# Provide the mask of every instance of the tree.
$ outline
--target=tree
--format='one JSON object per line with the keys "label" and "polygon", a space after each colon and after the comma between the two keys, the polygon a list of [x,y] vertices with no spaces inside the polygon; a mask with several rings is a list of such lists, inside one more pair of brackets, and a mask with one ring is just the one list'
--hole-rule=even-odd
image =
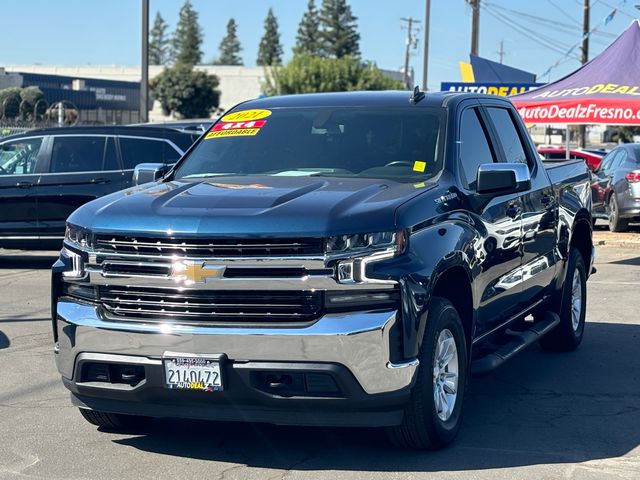
{"label": "tree", "polygon": [[196,65],[200,63],[202,59],[202,52],[201,48],[203,35],[201,28],[198,22],[198,14],[193,8],[189,0],[186,0],[180,11],[178,23],[173,37],[172,44],[173,56],[176,64]]}
{"label": "tree", "polygon": [[11,87],[0,90],[0,117],[11,118],[19,117],[20,112],[20,107],[22,100],[20,95],[21,89],[17,87]]}
{"label": "tree", "polygon": [[400,82],[385,76],[374,64],[361,62],[358,58],[348,56],[340,58],[323,58],[306,54],[295,55],[293,60],[283,67],[277,67],[268,72],[266,81],[263,87],[265,94],[272,95],[363,90],[374,90],[403,89],[404,85]]}
{"label": "tree", "polygon": [[264,23],[265,32],[260,42],[259,47],[258,56],[256,62],[258,66],[268,66],[281,64],[282,60],[283,49],[280,40],[280,35],[278,29],[278,25],[277,18],[275,17],[271,8],[269,8],[267,16]]}
{"label": "tree", "polygon": [[360,36],[358,32],[356,23],[357,19],[352,13],[350,7],[345,0],[323,0],[319,17],[320,23],[320,50],[323,55],[332,58],[340,58],[346,56],[358,57],[360,55],[359,48],[359,42]]}
{"label": "tree", "polygon": [[150,32],[149,47],[149,63],[152,65],[164,65],[168,62],[169,46],[169,40],[166,33],[168,25],[164,20],[159,12],[157,12],[153,26]]}
{"label": "tree", "polygon": [[318,13],[316,9],[314,0],[309,0],[308,3],[307,10],[300,21],[296,38],[296,44],[293,50],[295,55],[306,53],[312,55],[320,55],[320,43],[319,20]]}
{"label": "tree", "polygon": [[21,101],[20,108],[20,116],[24,119],[33,120],[44,115],[48,106],[43,93],[39,87],[35,86],[29,86],[21,89],[20,94]]}
{"label": "tree", "polygon": [[213,63],[219,65],[243,65],[243,62],[240,53],[242,49],[239,41],[237,37],[237,26],[234,19],[231,17],[227,24],[225,37],[222,40],[219,47],[220,55],[218,59]]}
{"label": "tree", "polygon": [[209,117],[212,110],[219,105],[220,93],[217,89],[220,80],[214,75],[210,75],[205,72],[193,70],[192,66],[184,64],[178,64],[171,68],[167,68],[151,82],[151,90],[155,99],[159,100],[162,110],[165,115],[176,113],[183,118],[194,118]]}

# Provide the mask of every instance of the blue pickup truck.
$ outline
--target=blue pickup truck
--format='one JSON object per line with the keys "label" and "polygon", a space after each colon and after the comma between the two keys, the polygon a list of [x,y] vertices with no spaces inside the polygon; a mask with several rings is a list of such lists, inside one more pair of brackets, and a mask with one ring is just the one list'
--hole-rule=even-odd
{"label": "blue pickup truck", "polygon": [[535,341],[548,350],[571,351],[581,343],[585,324],[586,284],[593,265],[590,177],[583,161],[543,165],[518,114],[507,99],[471,94],[415,92],[361,92],[271,97],[241,103],[216,122],[168,172],[160,163],[137,166],[137,186],[91,201],[68,218],[64,245],[52,275],[52,313],[55,359],[63,382],[86,421],[105,428],[125,429],[158,417],[312,425],[386,427],[392,442],[405,448],[440,448],[453,440],[461,424],[464,397],[470,376],[493,370]]}

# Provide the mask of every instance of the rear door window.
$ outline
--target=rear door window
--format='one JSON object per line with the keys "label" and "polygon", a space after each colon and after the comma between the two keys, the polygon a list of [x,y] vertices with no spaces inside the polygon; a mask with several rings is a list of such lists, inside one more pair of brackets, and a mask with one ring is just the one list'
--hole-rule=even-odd
{"label": "rear door window", "polygon": [[494,107],[488,107],[487,111],[497,133],[497,137],[504,153],[506,162],[511,163],[523,163],[528,164],[527,159],[520,135],[519,135],[515,124],[508,110],[504,108]]}
{"label": "rear door window", "polygon": [[35,173],[38,155],[43,141],[42,137],[23,139],[5,142],[0,147],[0,175],[22,175]]}
{"label": "rear door window", "polygon": [[158,163],[171,164],[176,162],[182,156],[167,141],[160,139],[151,139],[127,137],[119,137],[121,151],[124,169],[133,169],[137,165],[143,163]]}
{"label": "rear door window", "polygon": [[90,136],[55,136],[53,142],[50,169],[50,173],[65,173],[78,172],[103,171],[103,166],[105,149],[106,137]]}
{"label": "rear door window", "polygon": [[625,150],[621,149],[616,155],[611,165],[610,170],[614,170],[618,168],[623,165],[627,158],[627,153]]}
{"label": "rear door window", "polygon": [[462,181],[465,186],[470,189],[475,189],[478,169],[482,164],[495,162],[495,156],[491,148],[488,138],[486,130],[481,121],[477,109],[473,108],[469,108],[464,111],[462,115],[460,127],[460,160]]}

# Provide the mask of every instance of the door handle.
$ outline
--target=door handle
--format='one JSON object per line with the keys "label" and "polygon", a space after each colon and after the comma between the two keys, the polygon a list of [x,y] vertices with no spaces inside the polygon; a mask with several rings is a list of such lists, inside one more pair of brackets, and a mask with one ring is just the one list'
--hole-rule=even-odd
{"label": "door handle", "polygon": [[17,187],[27,189],[25,188],[30,188],[34,185],[30,182],[24,181],[20,182],[17,182],[16,185]]}
{"label": "door handle", "polygon": [[510,203],[506,210],[506,215],[511,218],[514,219],[522,212],[522,210],[520,206],[514,203]]}
{"label": "door handle", "polygon": [[94,184],[106,184],[110,182],[110,180],[109,179],[100,177],[101,178],[97,178],[91,179],[91,183]]}

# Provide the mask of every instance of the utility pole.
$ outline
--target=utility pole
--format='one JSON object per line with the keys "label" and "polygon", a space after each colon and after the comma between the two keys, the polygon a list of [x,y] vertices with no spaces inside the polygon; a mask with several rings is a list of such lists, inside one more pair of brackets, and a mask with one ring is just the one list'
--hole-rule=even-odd
{"label": "utility pole", "polygon": [[425,23],[424,39],[423,50],[423,76],[422,89],[425,93],[428,89],[428,84],[427,80],[428,76],[428,63],[429,43],[430,21],[430,14],[431,0],[426,0]]}
{"label": "utility pole", "polygon": [[[588,61],[589,55],[589,43],[590,21],[590,0],[584,0],[583,15],[583,35],[581,51],[581,63],[585,65]],[[580,145],[581,149],[586,147],[586,129],[585,125],[580,125],[579,129]]]}
{"label": "utility pole", "polygon": [[149,77],[148,61],[149,57],[149,0],[142,0],[142,32],[141,67],[140,101],[140,122],[144,123],[148,122],[148,99]]}
{"label": "utility pole", "polygon": [[503,57],[504,57],[506,53],[504,50],[504,41],[503,38],[500,42],[500,47],[498,51],[495,53],[498,53],[499,57],[499,63],[502,64],[503,62]]}
{"label": "utility pole", "polygon": [[472,8],[472,20],[471,43],[471,49],[470,54],[478,57],[479,43],[479,24],[480,4],[480,0],[467,0]]}
{"label": "utility pole", "polygon": [[406,23],[406,28],[405,26],[401,27],[407,29],[407,33],[405,53],[404,63],[403,80],[408,89],[413,87],[409,83],[409,64],[410,50],[413,46],[414,49],[418,38],[414,36],[414,25],[421,22],[411,17],[407,18],[403,17],[401,21]]}

